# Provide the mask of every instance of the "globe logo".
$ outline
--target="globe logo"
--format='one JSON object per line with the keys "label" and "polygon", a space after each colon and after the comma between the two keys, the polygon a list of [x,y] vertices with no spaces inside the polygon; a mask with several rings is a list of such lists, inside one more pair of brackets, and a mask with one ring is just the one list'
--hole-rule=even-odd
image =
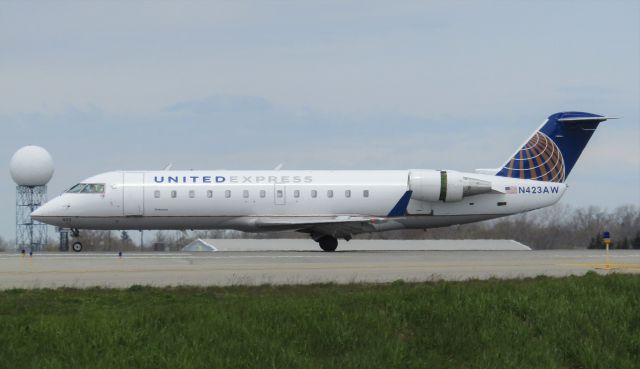
{"label": "globe logo", "polygon": [[529,140],[511,160],[506,167],[508,177],[546,181],[557,182],[564,182],[565,178],[565,166],[562,154],[558,147],[548,136],[541,132],[536,132]]}

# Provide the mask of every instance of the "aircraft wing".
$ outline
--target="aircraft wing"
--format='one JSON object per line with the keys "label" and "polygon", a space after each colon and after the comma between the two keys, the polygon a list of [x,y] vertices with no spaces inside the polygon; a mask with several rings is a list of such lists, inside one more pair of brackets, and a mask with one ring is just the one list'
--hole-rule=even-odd
{"label": "aircraft wing", "polygon": [[366,216],[305,216],[303,217],[260,217],[254,221],[255,226],[266,231],[290,230],[305,231],[314,231],[318,233],[328,234],[332,234],[338,231],[349,233],[355,233],[366,232],[375,230],[373,224],[383,222],[387,219],[383,218]]}

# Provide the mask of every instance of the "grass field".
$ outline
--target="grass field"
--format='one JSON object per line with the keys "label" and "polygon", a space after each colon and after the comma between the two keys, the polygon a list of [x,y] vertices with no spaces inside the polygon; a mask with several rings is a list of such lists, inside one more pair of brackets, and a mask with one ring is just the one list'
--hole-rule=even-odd
{"label": "grass field", "polygon": [[590,273],[583,277],[453,282],[294,286],[149,288],[136,286],[125,290],[99,289],[15,290],[0,291],[0,367],[9,368],[434,368],[640,368],[640,275],[617,274],[605,276]]}

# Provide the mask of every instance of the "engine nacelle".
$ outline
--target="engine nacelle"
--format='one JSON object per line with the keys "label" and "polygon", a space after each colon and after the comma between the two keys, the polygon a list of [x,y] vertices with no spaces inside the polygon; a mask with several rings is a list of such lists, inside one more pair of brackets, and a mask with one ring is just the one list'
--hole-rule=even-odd
{"label": "engine nacelle", "polygon": [[409,187],[412,192],[412,198],[425,201],[434,202],[438,201],[449,202],[461,201],[464,197],[479,194],[491,192],[491,183],[487,181],[465,177],[462,173],[454,171],[418,170],[416,171],[411,171],[409,177]]}

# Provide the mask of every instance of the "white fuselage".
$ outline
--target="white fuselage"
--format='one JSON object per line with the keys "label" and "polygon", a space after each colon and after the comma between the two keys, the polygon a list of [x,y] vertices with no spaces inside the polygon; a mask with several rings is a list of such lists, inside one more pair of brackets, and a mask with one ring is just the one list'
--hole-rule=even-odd
{"label": "white fuselage", "polygon": [[441,175],[436,171],[395,170],[391,171],[215,171],[119,171],[105,173],[86,179],[82,183],[103,185],[92,192],[67,192],[53,199],[32,214],[33,218],[65,228],[92,229],[232,229],[254,232],[277,230],[306,230],[310,232],[331,233],[337,237],[365,232],[412,228],[430,228],[483,220],[532,210],[554,204],[561,198],[567,186],[563,183],[534,181],[473,173],[449,172],[449,178],[462,178],[484,183],[483,193],[466,195],[451,201],[434,198],[417,196],[418,176],[413,173],[424,172],[428,178]]}

